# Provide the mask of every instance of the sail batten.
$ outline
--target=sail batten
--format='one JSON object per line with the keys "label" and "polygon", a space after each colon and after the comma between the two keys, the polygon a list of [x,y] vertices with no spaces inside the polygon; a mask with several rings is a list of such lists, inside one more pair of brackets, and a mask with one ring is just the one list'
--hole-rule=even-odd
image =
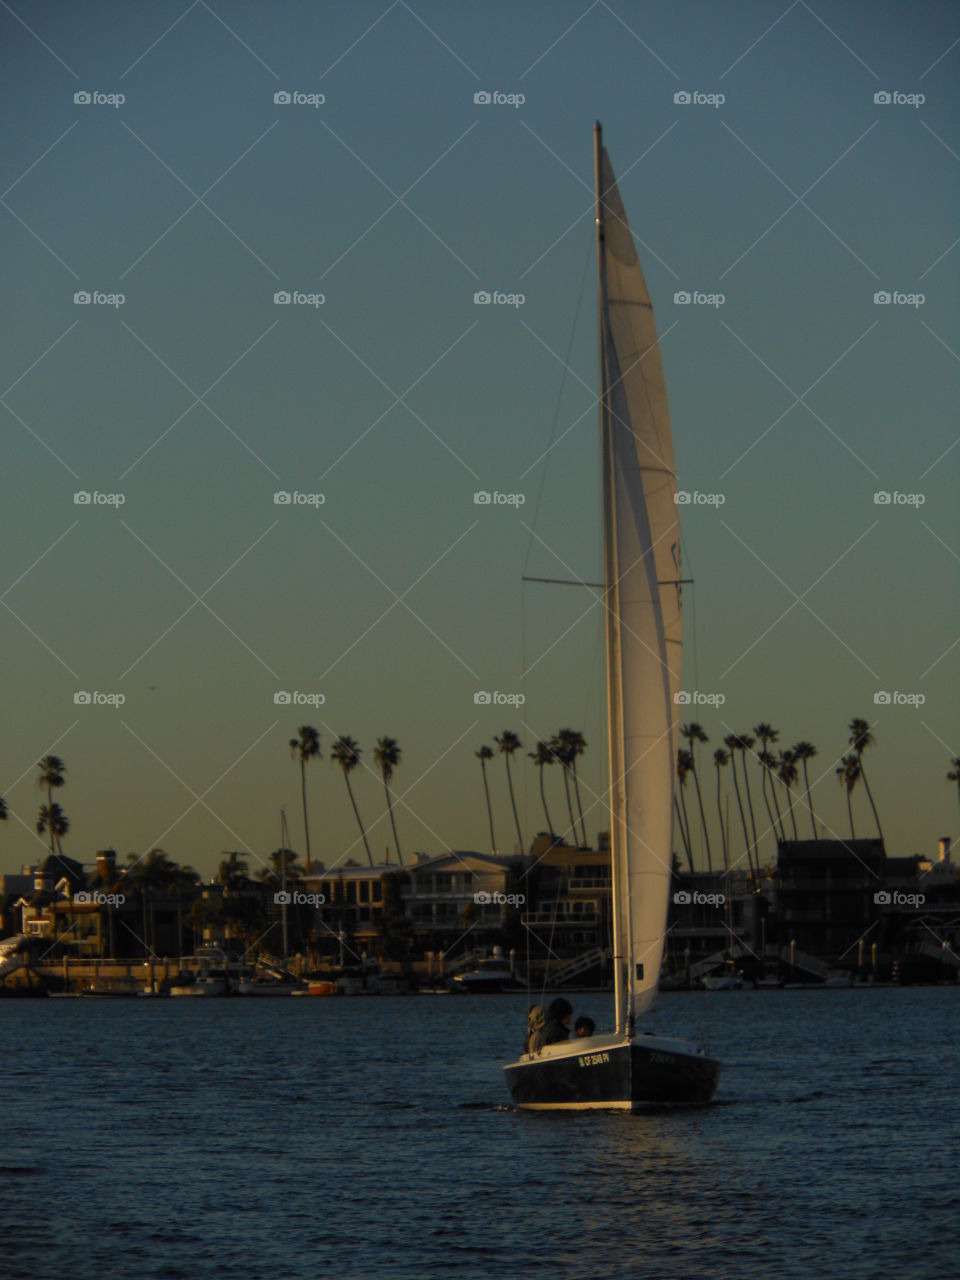
{"label": "sail batten", "polygon": [[664,381],[652,308],[608,155],[601,149],[599,165],[602,425],[604,497],[611,828],[617,949],[622,956],[617,966],[618,1002],[626,1029],[655,999],[663,948],[672,863],[673,783],[678,734],[674,711],[681,678],[682,618],[680,594],[681,564],[673,451]]}

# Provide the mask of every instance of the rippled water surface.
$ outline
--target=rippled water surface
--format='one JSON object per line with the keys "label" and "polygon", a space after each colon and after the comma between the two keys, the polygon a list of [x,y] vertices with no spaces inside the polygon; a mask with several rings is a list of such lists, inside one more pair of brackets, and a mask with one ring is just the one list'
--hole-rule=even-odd
{"label": "rippled water surface", "polygon": [[[511,1110],[500,1071],[522,1039],[525,999],[513,997],[156,1001],[1,1001],[3,1138],[0,1150],[0,1275],[9,1280],[107,1276],[115,1280],[282,1280],[542,1277],[596,1280],[617,1277],[931,1278],[958,1275],[955,1235],[959,1206],[956,1048],[960,989],[901,989],[664,995],[654,1029],[708,1040],[726,1066],[715,1104],[701,1111],[643,1116],[526,1114]],[[608,1017],[607,997],[577,995],[574,1009]]]}

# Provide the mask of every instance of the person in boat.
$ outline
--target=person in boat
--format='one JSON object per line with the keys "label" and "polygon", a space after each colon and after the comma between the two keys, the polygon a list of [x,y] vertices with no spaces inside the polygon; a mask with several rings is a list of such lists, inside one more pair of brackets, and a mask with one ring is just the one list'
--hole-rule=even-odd
{"label": "person in boat", "polygon": [[564,997],[557,997],[551,1003],[547,1011],[542,1043],[546,1045],[568,1040],[570,1036],[569,1024],[572,1013],[572,1006]]}
{"label": "person in boat", "polygon": [[531,1006],[528,1012],[527,1023],[527,1030],[524,1040],[523,1052],[526,1054],[534,1052],[542,1046],[542,1036],[545,1023],[545,1015],[541,1005],[537,1004]]}
{"label": "person in boat", "polygon": [[585,1015],[581,1015],[575,1022],[574,1030],[576,1038],[587,1038],[593,1035],[595,1030],[595,1023],[593,1019]]}

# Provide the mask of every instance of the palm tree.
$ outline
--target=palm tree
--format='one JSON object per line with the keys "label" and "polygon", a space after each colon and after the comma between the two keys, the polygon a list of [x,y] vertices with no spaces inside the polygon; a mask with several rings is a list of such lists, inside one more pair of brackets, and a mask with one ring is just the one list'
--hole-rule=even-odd
{"label": "palm tree", "polygon": [[855,753],[851,753],[842,757],[838,766],[835,770],[835,774],[842,785],[845,786],[848,816],[852,839],[856,839],[852,809],[852,793],[861,776],[862,770],[860,762]]}
{"label": "palm tree", "polygon": [[382,774],[386,793],[389,815],[399,862],[403,866],[403,860],[396,828],[392,804],[392,799],[389,783],[395,769],[399,766],[402,750],[397,741],[390,737],[381,737],[377,742],[374,752],[374,759]]}
{"label": "palm tree", "polygon": [[495,736],[494,740],[505,759],[509,793],[521,852],[524,846],[515,799],[510,768],[510,756],[522,746],[521,741],[517,735],[509,730],[504,730],[500,736]]}
{"label": "palm tree", "polygon": [[554,832],[545,797],[544,786],[544,767],[553,764],[556,758],[555,754],[548,742],[541,740],[537,742],[536,750],[527,754],[533,760],[539,770],[539,784],[541,799],[549,835],[553,837]]}
{"label": "palm tree", "polygon": [[480,760],[485,797],[487,806],[491,845],[491,851],[496,850],[496,845],[492,812],[486,767],[486,763],[494,757],[494,752],[488,745],[484,744],[475,753],[476,757]]}
{"label": "palm tree", "polygon": [[702,727],[697,722],[693,722],[688,725],[682,725],[680,729],[681,736],[689,743],[691,764],[690,772],[694,780],[707,855],[708,869],[712,873],[712,853],[706,821],[699,778],[696,766],[695,747],[697,743],[705,744],[710,740]]}
{"label": "palm tree", "polygon": [[776,742],[779,736],[779,731],[764,721],[754,727],[753,731],[761,745],[761,750],[756,756],[761,767],[762,781],[762,792],[770,823],[777,834],[778,841],[780,837],[778,821],[774,817],[767,792],[768,770],[771,766],[773,759],[767,749],[769,745]]}
{"label": "palm tree", "polygon": [[318,731],[313,726],[303,725],[298,728],[298,737],[290,739],[291,756],[295,758],[299,756],[301,775],[302,804],[305,830],[306,858],[306,874],[311,872],[311,860],[305,777],[306,764],[309,760],[321,757],[320,738]]}
{"label": "palm tree", "polygon": [[810,816],[813,838],[817,839],[815,814],[812,804],[808,771],[808,761],[814,758],[817,754],[817,748],[811,743],[804,740],[796,744],[792,750],[794,759],[800,761],[802,765],[806,796],[806,801]]}
{"label": "palm tree", "polygon": [[558,730],[557,739],[565,744],[568,750],[568,759],[574,783],[574,789],[582,834],[581,847],[586,849],[588,843],[579,788],[579,783],[576,764],[577,758],[583,754],[587,745],[582,732],[568,728]]}
{"label": "palm tree", "polygon": [[8,817],[8,807],[5,800],[0,796],[0,821],[5,821]]}
{"label": "palm tree", "polygon": [[[61,758],[55,755],[50,754],[43,757],[38,763],[40,774],[38,781],[38,786],[47,792],[47,809],[48,815],[53,813],[55,807],[62,816],[62,811],[59,806],[54,806],[53,799],[53,789],[62,787],[65,783],[66,766]],[[50,834],[50,851],[52,855],[55,851],[55,839],[57,834],[53,825],[48,822],[44,828],[38,827],[38,831],[49,830]]]}
{"label": "palm tree", "polygon": [[249,883],[248,872],[248,862],[242,858],[237,851],[228,852],[218,866],[217,880],[226,888],[240,888],[245,886]]}
{"label": "palm tree", "polygon": [[336,740],[331,750],[331,760],[337,762],[342,769],[351,803],[358,823],[370,866],[374,864],[364,826],[355,799],[350,780],[350,774],[359,764],[361,750],[355,740],[348,736],[341,735]]}
{"label": "palm tree", "polygon": [[62,858],[62,849],[60,843],[61,837],[69,832],[69,821],[59,804],[54,802],[47,805],[42,805],[40,809],[37,824],[37,833],[42,834],[46,831],[50,832],[51,848],[52,855],[56,844],[56,855]]}
{"label": "palm tree", "polygon": [[860,775],[863,781],[881,842],[884,838],[877,811],[863,763],[863,755],[866,749],[873,744],[875,740],[870,730],[870,726],[866,720],[854,717],[849,724],[850,737],[849,744],[853,749],[860,765]]}
{"label": "palm tree", "polygon": [[741,759],[747,799],[747,806],[753,839],[753,848],[756,867],[759,881],[759,852],[752,798],[745,758],[748,751],[752,753],[755,741],[751,735],[738,735],[738,748],[741,753]]}
{"label": "palm tree", "polygon": [[[764,789],[764,796],[768,814],[778,842],[785,840],[786,836],[778,799],[774,772],[777,767],[777,758],[769,751],[761,751],[757,757],[763,770],[763,778],[765,785],[769,776],[769,795]],[[773,800],[775,815],[770,806],[770,799],[771,795]]]}
{"label": "palm tree", "polygon": [[742,826],[745,844],[745,849],[749,867],[752,872],[752,862],[750,856],[750,841],[747,826],[738,780],[735,751],[739,750],[740,738],[735,734],[731,734],[724,738],[724,745],[730,753],[732,768],[732,774],[736,798]]}
{"label": "palm tree", "polygon": [[576,821],[573,810],[569,781],[570,767],[572,762],[570,744],[556,735],[550,739],[550,747],[555,759],[562,764],[562,773],[570,823],[569,833],[574,835],[574,843],[579,843],[579,838],[576,832]]}
{"label": "palm tree", "polygon": [[[952,757],[950,762],[953,769],[946,774],[946,779],[958,785],[958,797],[960,797],[960,757]],[[6,816],[5,811],[3,816]]]}
{"label": "palm tree", "polygon": [[791,749],[780,753],[778,772],[778,776],[785,788],[789,804],[789,812],[795,842],[799,839],[796,821],[794,814],[794,801],[790,784],[797,782],[798,772],[794,762],[795,758]]}
{"label": "palm tree", "polygon": [[721,801],[721,769],[727,766],[730,760],[728,751],[722,747],[716,749],[713,756],[716,773],[716,795],[721,835],[723,862],[725,873],[728,869],[728,856],[727,837]]}
{"label": "palm tree", "polygon": [[693,760],[690,751],[684,748],[679,748],[677,755],[677,775],[682,816],[678,813],[680,818],[681,832],[687,856],[690,872],[694,870],[688,813],[686,808],[685,797],[686,780],[692,770]]}

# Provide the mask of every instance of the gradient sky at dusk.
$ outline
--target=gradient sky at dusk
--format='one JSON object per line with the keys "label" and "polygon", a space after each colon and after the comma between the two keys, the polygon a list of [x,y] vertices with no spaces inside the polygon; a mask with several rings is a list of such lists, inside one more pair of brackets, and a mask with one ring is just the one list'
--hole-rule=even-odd
{"label": "gradient sky at dusk", "polygon": [[[958,394],[959,12],[935,3],[528,4],[86,3],[16,1],[2,10],[3,218],[3,713],[0,784],[12,813],[0,836],[4,871],[37,858],[35,760],[52,749],[68,763],[66,852],[165,850],[209,873],[223,849],[273,849],[283,803],[299,845],[299,777],[286,742],[304,719],[320,728],[326,757],[310,769],[311,829],[320,858],[363,857],[343,784],[326,755],[334,733],[356,736],[369,766],[378,734],[400,739],[397,818],[406,851],[488,847],[475,747],[509,726],[531,747],[562,724],[585,731],[584,787],[592,805],[604,786],[600,611],[583,588],[521,586],[521,574],[595,579],[600,571],[591,126],[600,117],[654,303],[671,408],[680,489],[725,497],[681,512],[688,570],[685,687],[724,694],[725,706],[696,713],[713,740],[770,719],[787,745],[803,737],[817,743],[815,806],[830,830],[846,834],[845,804],[832,772],[854,714],[875,724],[868,766],[891,853],[931,852],[939,835],[956,829],[957,792],[944,781],[958,738]],[[361,768],[354,783],[378,855],[389,841],[381,783]],[[517,766],[525,838],[542,827],[535,772],[525,757]],[[500,848],[513,847],[502,765],[493,767]],[[318,712],[274,706],[277,689],[324,694]],[[524,694],[522,710],[474,706],[479,689]],[[77,689],[124,694],[123,708],[74,705]],[[475,290],[524,293],[523,307],[473,305]],[[276,290],[324,293],[322,307],[273,305]],[[524,506],[475,506],[475,490],[525,494]],[[125,294],[123,307],[74,305],[77,290]],[[274,505],[276,490],[324,494],[321,507]],[[675,305],[678,290],[725,294],[722,307]],[[79,490],[124,494],[123,507],[74,505]],[[522,106],[473,104],[477,90],[526,95]],[[279,90],[326,95],[323,106],[273,104]],[[726,95],[722,107],[674,103],[679,90]],[[924,696],[923,706],[873,704],[878,689]],[[79,90],[127,96],[122,106],[73,104]],[[922,305],[874,305],[880,290],[926,295]],[[879,490],[924,496],[923,506],[874,504]],[[874,104],[876,91],[925,95],[923,105]],[[865,797],[857,795],[858,834],[871,834]],[[555,819],[563,790],[550,778]],[[606,827],[598,804],[586,825]]]}

